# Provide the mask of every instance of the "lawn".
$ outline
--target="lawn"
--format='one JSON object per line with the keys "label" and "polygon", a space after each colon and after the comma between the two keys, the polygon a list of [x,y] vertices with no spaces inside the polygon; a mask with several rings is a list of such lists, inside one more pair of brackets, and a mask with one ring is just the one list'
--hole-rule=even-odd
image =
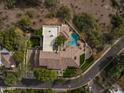
{"label": "lawn", "polygon": [[92,57],[88,58],[90,59],[85,60],[85,63],[81,66],[82,72],[84,72],[93,64],[94,58]]}
{"label": "lawn", "polygon": [[80,57],[80,66],[84,63],[85,55],[83,53]]}
{"label": "lawn", "polygon": [[68,67],[65,71],[64,70],[63,77],[67,78],[76,76],[80,74],[82,72],[81,69],[76,68],[72,67]]}
{"label": "lawn", "polygon": [[[80,58],[81,62],[80,60],[81,66],[80,70],[79,68],[69,67],[64,71],[63,76],[65,78],[75,77],[75,76],[79,75],[84,72],[93,64],[94,59],[95,58],[91,57],[88,59],[84,61],[84,54],[80,56],[81,60]],[[84,64],[84,62],[85,62],[85,63]]]}

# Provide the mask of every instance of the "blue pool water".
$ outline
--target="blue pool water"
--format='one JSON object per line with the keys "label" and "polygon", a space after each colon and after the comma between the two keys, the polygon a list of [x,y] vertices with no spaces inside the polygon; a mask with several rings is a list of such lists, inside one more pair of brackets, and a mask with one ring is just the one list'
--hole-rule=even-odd
{"label": "blue pool water", "polygon": [[78,35],[76,33],[72,33],[70,36],[71,41],[68,43],[68,46],[74,47],[72,46],[77,46]]}

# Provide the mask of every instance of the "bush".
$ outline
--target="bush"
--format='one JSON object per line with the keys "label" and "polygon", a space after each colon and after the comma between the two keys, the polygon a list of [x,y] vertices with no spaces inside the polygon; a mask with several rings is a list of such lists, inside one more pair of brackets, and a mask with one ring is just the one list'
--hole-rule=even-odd
{"label": "bush", "polygon": [[42,28],[39,29],[38,28],[35,32],[34,30],[34,35],[41,37],[42,37]]}
{"label": "bush", "polygon": [[111,0],[112,2],[112,6],[115,8],[119,9],[120,7],[119,0]]}
{"label": "bush", "polygon": [[14,55],[13,53],[13,58],[17,65],[20,63],[23,63],[24,57],[24,52],[22,51],[15,51]]}
{"label": "bush", "polygon": [[21,49],[22,49],[24,48],[21,48],[25,46],[23,42],[24,42],[24,38],[21,34],[17,33],[15,27],[13,27],[4,32],[0,32],[0,38],[1,40],[0,41],[1,45],[10,51]]}
{"label": "bush", "polygon": [[56,6],[56,5],[58,1],[59,0],[45,0],[45,4],[47,7],[51,7]]}
{"label": "bush", "polygon": [[40,46],[40,38],[38,37],[32,36],[30,39],[31,48],[32,46],[33,48],[37,46]]}
{"label": "bush", "polygon": [[71,10],[66,6],[64,6],[60,8],[57,12],[57,17],[63,20],[70,20],[72,18],[72,14]]}
{"label": "bush", "polygon": [[113,16],[112,19],[111,24],[112,22],[112,29],[110,35],[111,33],[112,38],[116,39],[124,35],[124,30],[123,32],[124,26],[124,18],[120,16],[116,15],[118,16]]}
{"label": "bush", "polygon": [[69,77],[67,78],[72,77],[79,75],[81,72],[81,70],[77,68],[73,67],[69,67],[64,71],[63,76],[64,77],[66,78]]}
{"label": "bush", "polygon": [[78,15],[74,16],[73,22],[76,27],[79,31],[79,33],[85,33],[86,37],[85,35],[85,38],[89,45],[93,48],[102,49],[102,46],[103,42],[102,41],[103,39],[100,32],[100,26],[99,26],[94,18],[86,14],[81,14],[83,15]]}
{"label": "bush", "polygon": [[16,4],[17,1],[15,0],[5,0],[5,6],[9,9],[10,8],[14,8]]}
{"label": "bush", "polygon": [[34,76],[35,76],[37,80],[42,81],[53,81],[53,80],[57,79],[57,72],[53,70],[49,70],[45,68],[34,68]]}
{"label": "bush", "polygon": [[71,90],[68,90],[67,93],[92,93],[89,88],[88,86],[83,86],[83,87]]}
{"label": "bush", "polygon": [[10,85],[15,84],[17,80],[17,77],[15,73],[11,72],[7,72],[4,78],[4,80],[5,84]]}
{"label": "bush", "polygon": [[60,46],[65,43],[66,39],[65,37],[60,35],[61,36],[58,36],[55,40],[55,44],[58,46]]}
{"label": "bush", "polygon": [[42,88],[41,90],[39,89],[40,90],[34,89],[17,89],[13,90],[4,90],[4,93],[56,93],[56,92],[50,89],[43,90]]}
{"label": "bush", "polygon": [[49,13],[45,16],[48,18],[52,18],[56,17],[56,13],[52,11],[52,12]]}
{"label": "bush", "polygon": [[75,15],[73,21],[74,24],[80,32],[84,32],[88,33],[90,31],[95,30],[99,30],[99,28],[97,24],[95,19],[92,17],[86,14],[81,14],[83,15]]}
{"label": "bush", "polygon": [[25,15],[31,18],[33,18],[35,16],[35,12],[32,10],[28,10],[30,11],[27,11]]}
{"label": "bush", "polygon": [[32,23],[30,18],[27,16],[23,17],[19,22],[19,25],[24,26],[28,26],[32,24],[30,23]]}

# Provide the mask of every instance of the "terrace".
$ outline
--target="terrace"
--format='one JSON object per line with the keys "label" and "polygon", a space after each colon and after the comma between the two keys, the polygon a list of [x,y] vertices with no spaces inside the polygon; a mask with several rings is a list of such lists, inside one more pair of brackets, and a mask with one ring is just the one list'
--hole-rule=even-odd
{"label": "terrace", "polygon": [[[71,40],[72,38],[69,37],[74,33],[71,29],[70,29],[68,25],[64,25],[58,26],[52,25],[48,26],[44,25],[43,28],[43,50],[28,50],[27,56],[28,62],[33,61],[32,63],[33,63],[32,65],[36,67],[47,67],[49,69],[60,70],[60,71],[64,70],[68,67],[74,67],[79,68],[80,66],[80,55],[84,54],[84,43],[79,40],[76,41],[77,44],[73,46],[68,45],[68,44]],[[54,52],[54,47],[55,39],[56,39],[58,35],[62,35],[67,39],[65,43],[58,48],[57,53],[55,50]],[[31,56],[32,54],[33,56],[33,57]]]}

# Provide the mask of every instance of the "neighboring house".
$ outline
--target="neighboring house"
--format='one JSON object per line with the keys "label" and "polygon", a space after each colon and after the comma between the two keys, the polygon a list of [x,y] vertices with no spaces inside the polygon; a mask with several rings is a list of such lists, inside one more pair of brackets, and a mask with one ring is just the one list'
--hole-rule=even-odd
{"label": "neighboring house", "polygon": [[[48,69],[52,69],[56,70],[60,72],[64,70],[68,67],[74,67],[79,68],[80,66],[80,55],[84,53],[84,48],[79,48],[79,46],[72,46],[74,47],[67,46],[67,44],[70,40],[70,36],[73,32],[69,29],[68,25],[62,25],[58,26],[52,25],[46,26],[48,25],[44,25],[43,28],[43,49],[41,50],[28,50],[27,53],[27,61],[30,62],[33,67],[47,67]],[[64,35],[67,40],[66,44],[61,47],[61,50],[60,48],[57,52],[55,51],[54,50],[54,46],[55,40],[58,35],[60,35],[60,34]]]}
{"label": "neighboring house", "polygon": [[15,68],[16,66],[15,62],[12,57],[9,51],[4,48],[4,50],[3,48],[0,52],[0,61],[1,67],[2,65],[5,66],[5,68]]}

